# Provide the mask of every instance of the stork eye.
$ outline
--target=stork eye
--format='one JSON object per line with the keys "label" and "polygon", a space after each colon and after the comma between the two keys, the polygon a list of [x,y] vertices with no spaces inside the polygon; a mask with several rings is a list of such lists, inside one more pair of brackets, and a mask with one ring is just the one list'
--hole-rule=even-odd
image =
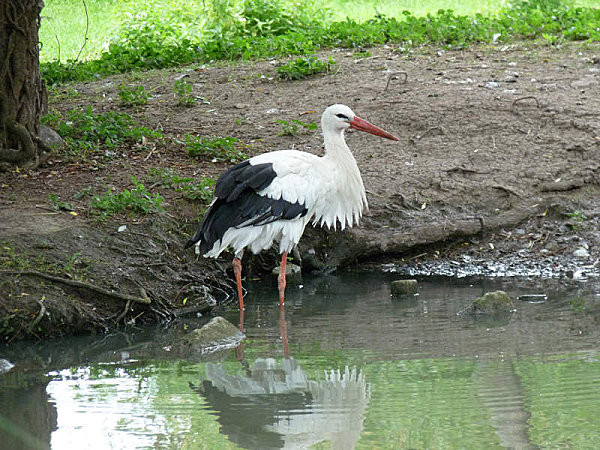
{"label": "stork eye", "polygon": [[345,115],[341,113],[337,114],[336,113],[336,117],[341,118],[339,119],[349,120],[349,118]]}

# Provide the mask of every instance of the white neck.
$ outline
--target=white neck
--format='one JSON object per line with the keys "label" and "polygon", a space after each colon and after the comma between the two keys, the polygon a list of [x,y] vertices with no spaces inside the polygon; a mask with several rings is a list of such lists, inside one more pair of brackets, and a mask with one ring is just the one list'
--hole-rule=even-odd
{"label": "white neck", "polygon": [[363,209],[368,207],[364,185],[355,159],[345,141],[343,129],[335,129],[324,127],[323,131],[325,150],[323,160],[335,167],[328,175],[336,178],[335,184],[339,190],[332,200],[328,213],[324,213],[321,222],[333,227],[339,219],[343,229],[347,225],[351,226],[358,222],[358,218],[362,215]]}
{"label": "white neck", "polygon": [[344,130],[324,129],[323,132],[325,152],[325,156],[335,160],[342,159],[342,160],[349,159],[355,161],[351,152],[345,141]]}

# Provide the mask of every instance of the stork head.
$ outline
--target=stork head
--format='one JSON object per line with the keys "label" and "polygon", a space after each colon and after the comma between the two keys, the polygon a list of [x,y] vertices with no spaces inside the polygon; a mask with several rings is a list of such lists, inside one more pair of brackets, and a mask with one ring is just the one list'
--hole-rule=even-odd
{"label": "stork head", "polygon": [[321,122],[322,128],[324,133],[341,133],[347,129],[352,128],[392,140],[398,141],[398,138],[388,133],[365,120],[355,115],[353,111],[347,106],[340,104],[334,104],[326,109],[322,115]]}

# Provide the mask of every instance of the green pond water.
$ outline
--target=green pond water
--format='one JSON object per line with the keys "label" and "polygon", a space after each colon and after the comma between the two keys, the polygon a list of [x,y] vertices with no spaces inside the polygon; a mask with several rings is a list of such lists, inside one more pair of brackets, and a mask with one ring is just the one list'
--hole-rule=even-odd
{"label": "green pond water", "polygon": [[[107,449],[299,448],[334,449],[471,448],[600,448],[600,285],[597,281],[427,278],[419,279],[419,295],[396,298],[390,296],[391,275],[363,273],[305,278],[302,287],[289,287],[285,308],[279,309],[276,288],[268,283],[250,283],[242,326],[246,337],[240,345],[203,355],[173,356],[170,348],[183,334],[206,323],[210,317],[190,319],[166,327],[130,330],[98,336],[0,348],[0,355],[16,365],[0,377],[0,448]],[[488,320],[458,315],[475,297],[501,288],[516,299],[514,313]],[[223,309],[218,313],[238,327],[241,317],[236,308]]]}

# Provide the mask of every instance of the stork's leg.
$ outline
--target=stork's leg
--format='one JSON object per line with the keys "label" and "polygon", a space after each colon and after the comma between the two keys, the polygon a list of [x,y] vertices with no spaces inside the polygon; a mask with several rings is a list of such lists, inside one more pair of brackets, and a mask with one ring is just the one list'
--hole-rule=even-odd
{"label": "stork's leg", "polygon": [[240,258],[235,257],[232,263],[236,280],[239,303],[240,310],[244,310],[244,303],[243,298],[241,278],[242,266]]}
{"label": "stork's leg", "polygon": [[288,252],[284,250],[282,257],[280,269],[280,273],[278,277],[278,281],[279,295],[280,305],[284,305],[284,296],[286,284],[286,268]]}

